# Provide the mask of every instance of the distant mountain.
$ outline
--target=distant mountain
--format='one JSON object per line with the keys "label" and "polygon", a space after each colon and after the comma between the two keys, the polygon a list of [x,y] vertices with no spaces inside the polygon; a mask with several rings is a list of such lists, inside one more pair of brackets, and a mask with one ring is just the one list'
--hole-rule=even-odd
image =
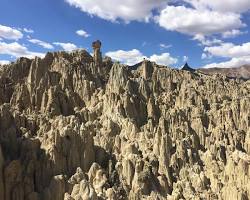
{"label": "distant mountain", "polygon": [[250,79],[250,65],[243,65],[243,66],[235,68],[201,68],[198,70],[206,74],[210,74],[210,75],[215,73],[219,73],[228,76],[226,77],[235,78]]}

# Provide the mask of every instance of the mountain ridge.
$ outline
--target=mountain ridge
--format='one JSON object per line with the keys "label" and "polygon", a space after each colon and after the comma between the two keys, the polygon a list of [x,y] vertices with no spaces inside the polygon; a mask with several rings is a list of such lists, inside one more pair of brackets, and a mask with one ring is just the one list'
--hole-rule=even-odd
{"label": "mountain ridge", "polygon": [[241,66],[232,68],[199,68],[198,70],[204,73],[208,74],[212,75],[210,74],[220,73],[226,76],[231,78],[235,78],[250,79],[250,65],[245,65]]}

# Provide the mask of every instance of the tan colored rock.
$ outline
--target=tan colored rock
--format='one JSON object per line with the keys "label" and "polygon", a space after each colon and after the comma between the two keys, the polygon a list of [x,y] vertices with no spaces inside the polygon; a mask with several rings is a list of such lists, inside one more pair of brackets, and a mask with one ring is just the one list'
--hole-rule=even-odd
{"label": "tan colored rock", "polygon": [[9,200],[95,200],[99,199],[118,200],[126,199],[133,200],[146,199],[150,200],[177,199],[228,199],[237,200],[247,199],[250,195],[249,165],[250,139],[250,100],[250,81],[230,79],[221,75],[206,75],[198,71],[194,72],[173,69],[145,61],[131,67],[121,64],[112,62],[110,58],[102,59],[100,49],[102,45],[98,42],[93,43],[94,57],[84,50],[78,50],[70,53],[64,52],[47,53],[45,58],[26,59],[22,58],[13,63],[0,68],[0,199]]}
{"label": "tan colored rock", "polygon": [[46,191],[45,189],[44,199],[56,200],[60,200],[64,198],[64,194],[66,190],[66,180],[64,176],[62,175],[56,175],[58,176],[54,176],[51,181],[49,186]]}
{"label": "tan colored rock", "polygon": [[101,46],[101,42],[98,40],[92,43],[92,47],[94,51],[94,54],[93,58],[94,56],[94,61],[96,65],[100,65],[102,61],[102,56],[100,50]]}
{"label": "tan colored rock", "polygon": [[4,188],[4,178],[3,173],[4,163],[4,159],[3,157],[1,145],[0,146],[0,199],[4,199],[5,196],[4,191],[5,191]]}
{"label": "tan colored rock", "polygon": [[22,183],[22,168],[21,164],[19,160],[14,160],[5,168],[4,173],[5,187],[4,185],[5,191],[5,199],[7,200],[18,199],[23,200],[24,198],[24,193],[23,189],[24,185]]}

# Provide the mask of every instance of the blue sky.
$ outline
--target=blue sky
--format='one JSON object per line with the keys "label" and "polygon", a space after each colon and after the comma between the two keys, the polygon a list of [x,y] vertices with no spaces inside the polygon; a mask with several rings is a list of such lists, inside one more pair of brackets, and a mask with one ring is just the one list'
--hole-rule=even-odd
{"label": "blue sky", "polygon": [[103,54],[128,64],[135,64],[145,57],[158,63],[178,67],[187,62],[194,67],[236,67],[250,62],[250,35],[249,31],[250,19],[250,0],[222,0],[218,1],[202,0],[139,0],[135,1],[127,0],[27,0],[1,0],[0,5],[0,63],[6,63],[22,56],[30,57],[41,56],[48,51],[69,50],[84,48],[91,52],[91,42],[99,38],[103,43],[102,50]]}

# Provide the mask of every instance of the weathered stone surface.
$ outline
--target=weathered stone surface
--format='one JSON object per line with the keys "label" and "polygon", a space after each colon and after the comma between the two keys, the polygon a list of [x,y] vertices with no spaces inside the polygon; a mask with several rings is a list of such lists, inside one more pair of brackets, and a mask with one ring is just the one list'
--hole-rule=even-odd
{"label": "weathered stone surface", "polygon": [[113,63],[109,58],[101,59],[99,42],[92,45],[95,51],[94,58],[84,50],[69,53],[63,52],[48,53],[43,59],[37,58],[33,60],[22,58],[14,63],[0,67],[0,199],[9,200],[95,200],[106,199],[110,200],[129,199],[133,200],[146,199],[223,199],[236,200],[249,199],[250,193],[250,81],[231,79],[221,75],[205,75],[199,72],[173,69],[145,61],[132,68],[118,63]]}
{"label": "weathered stone surface", "polygon": [[4,195],[5,197],[4,192],[5,192],[4,185],[4,178],[3,174],[4,164],[4,160],[2,152],[2,149],[0,145],[0,199],[4,199]]}

